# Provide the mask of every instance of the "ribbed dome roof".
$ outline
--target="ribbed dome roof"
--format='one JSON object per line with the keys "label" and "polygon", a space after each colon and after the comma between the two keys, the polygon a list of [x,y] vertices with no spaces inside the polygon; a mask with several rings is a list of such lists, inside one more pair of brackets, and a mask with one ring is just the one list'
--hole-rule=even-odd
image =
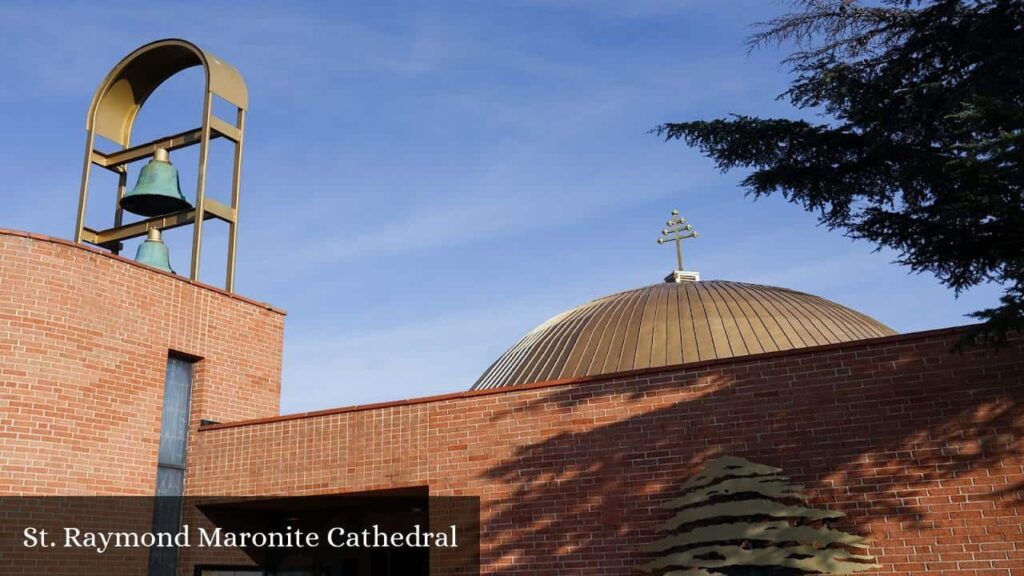
{"label": "ribbed dome roof", "polygon": [[783,288],[727,281],[703,281],[659,284],[600,298],[551,318],[529,333],[505,353],[477,380],[472,389],[483,389],[595,375],[843,342],[895,334],[893,330],[869,317],[823,298]]}

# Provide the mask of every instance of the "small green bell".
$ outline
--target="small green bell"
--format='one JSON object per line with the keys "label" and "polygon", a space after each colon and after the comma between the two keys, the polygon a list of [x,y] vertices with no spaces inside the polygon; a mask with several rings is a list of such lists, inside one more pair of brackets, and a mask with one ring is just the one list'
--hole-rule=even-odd
{"label": "small green bell", "polygon": [[168,150],[161,148],[157,148],[152,158],[140,172],[135,188],[120,200],[120,207],[131,213],[149,217],[158,216],[191,208],[190,204],[181,193],[177,169],[169,161]]}
{"label": "small green bell", "polygon": [[139,247],[135,259],[139,263],[154,267],[172,273],[176,272],[170,267],[169,258],[169,254],[167,246],[163,243],[160,230],[155,228],[150,228],[147,234],[147,238]]}

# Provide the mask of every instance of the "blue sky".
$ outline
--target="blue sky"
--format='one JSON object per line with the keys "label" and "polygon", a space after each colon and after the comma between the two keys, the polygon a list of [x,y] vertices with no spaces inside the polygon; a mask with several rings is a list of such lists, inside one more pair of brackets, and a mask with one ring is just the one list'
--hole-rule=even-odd
{"label": "blue sky", "polygon": [[[762,0],[490,0],[486,1],[380,2],[5,2],[0,5],[0,32],[6,41],[0,113],[7,137],[0,144],[0,173],[7,188],[0,226],[70,238],[75,211],[87,105],[99,81],[120,58],[142,43],[165,37],[188,38],[238,67],[248,80],[251,101],[244,167],[237,292],[287,309],[282,412],[292,412],[463,390],[519,336],[552,315],[601,295],[658,282],[675,264],[672,249],[654,243],[671,208],[679,208],[703,235],[686,246],[688,267],[709,278],[765,283],[811,292],[860,310],[902,332],[964,324],[964,313],[995,303],[999,290],[988,285],[955,298],[930,275],[911,275],[886,253],[817,226],[813,216],[774,198],[753,203],[737,186],[741,173],[721,174],[697,152],[646,134],[656,123],[736,113],[785,115],[794,113],[775,97],[788,82],[777,51],[745,52],[749,23],[782,12],[784,5]],[[164,84],[139,115],[136,141],[195,127],[202,84],[193,69]],[[211,224],[203,262],[203,281],[222,283],[223,231]],[[92,191],[89,224],[107,225],[113,196],[110,184],[100,179]],[[228,148],[214,146],[209,191],[223,198]],[[187,237],[173,231],[166,236],[177,270],[188,270]],[[186,196],[193,197],[195,155],[174,153]]]}

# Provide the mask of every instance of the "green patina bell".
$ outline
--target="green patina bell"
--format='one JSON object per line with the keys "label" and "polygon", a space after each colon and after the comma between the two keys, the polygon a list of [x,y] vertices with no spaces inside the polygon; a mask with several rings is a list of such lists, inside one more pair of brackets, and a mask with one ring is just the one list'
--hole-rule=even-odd
{"label": "green patina bell", "polygon": [[161,239],[160,229],[152,228],[148,230],[147,238],[139,247],[136,254],[135,260],[140,263],[160,269],[174,274],[174,270],[170,267],[168,249]]}
{"label": "green patina bell", "polygon": [[135,188],[120,200],[120,207],[131,213],[149,217],[162,215],[191,208],[191,204],[184,197],[180,189],[177,169],[170,163],[167,150],[158,147],[149,163],[140,172]]}

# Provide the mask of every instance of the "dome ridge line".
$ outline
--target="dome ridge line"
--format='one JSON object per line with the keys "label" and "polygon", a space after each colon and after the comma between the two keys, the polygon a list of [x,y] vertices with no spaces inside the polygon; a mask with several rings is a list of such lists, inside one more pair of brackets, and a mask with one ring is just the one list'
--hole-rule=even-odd
{"label": "dome ridge line", "polygon": [[473,389],[485,389],[583,377],[772,352],[895,335],[894,331],[872,318],[827,299],[793,289],[726,280],[709,280],[700,282],[657,283],[593,299],[548,319],[526,334],[494,361],[474,384]]}

